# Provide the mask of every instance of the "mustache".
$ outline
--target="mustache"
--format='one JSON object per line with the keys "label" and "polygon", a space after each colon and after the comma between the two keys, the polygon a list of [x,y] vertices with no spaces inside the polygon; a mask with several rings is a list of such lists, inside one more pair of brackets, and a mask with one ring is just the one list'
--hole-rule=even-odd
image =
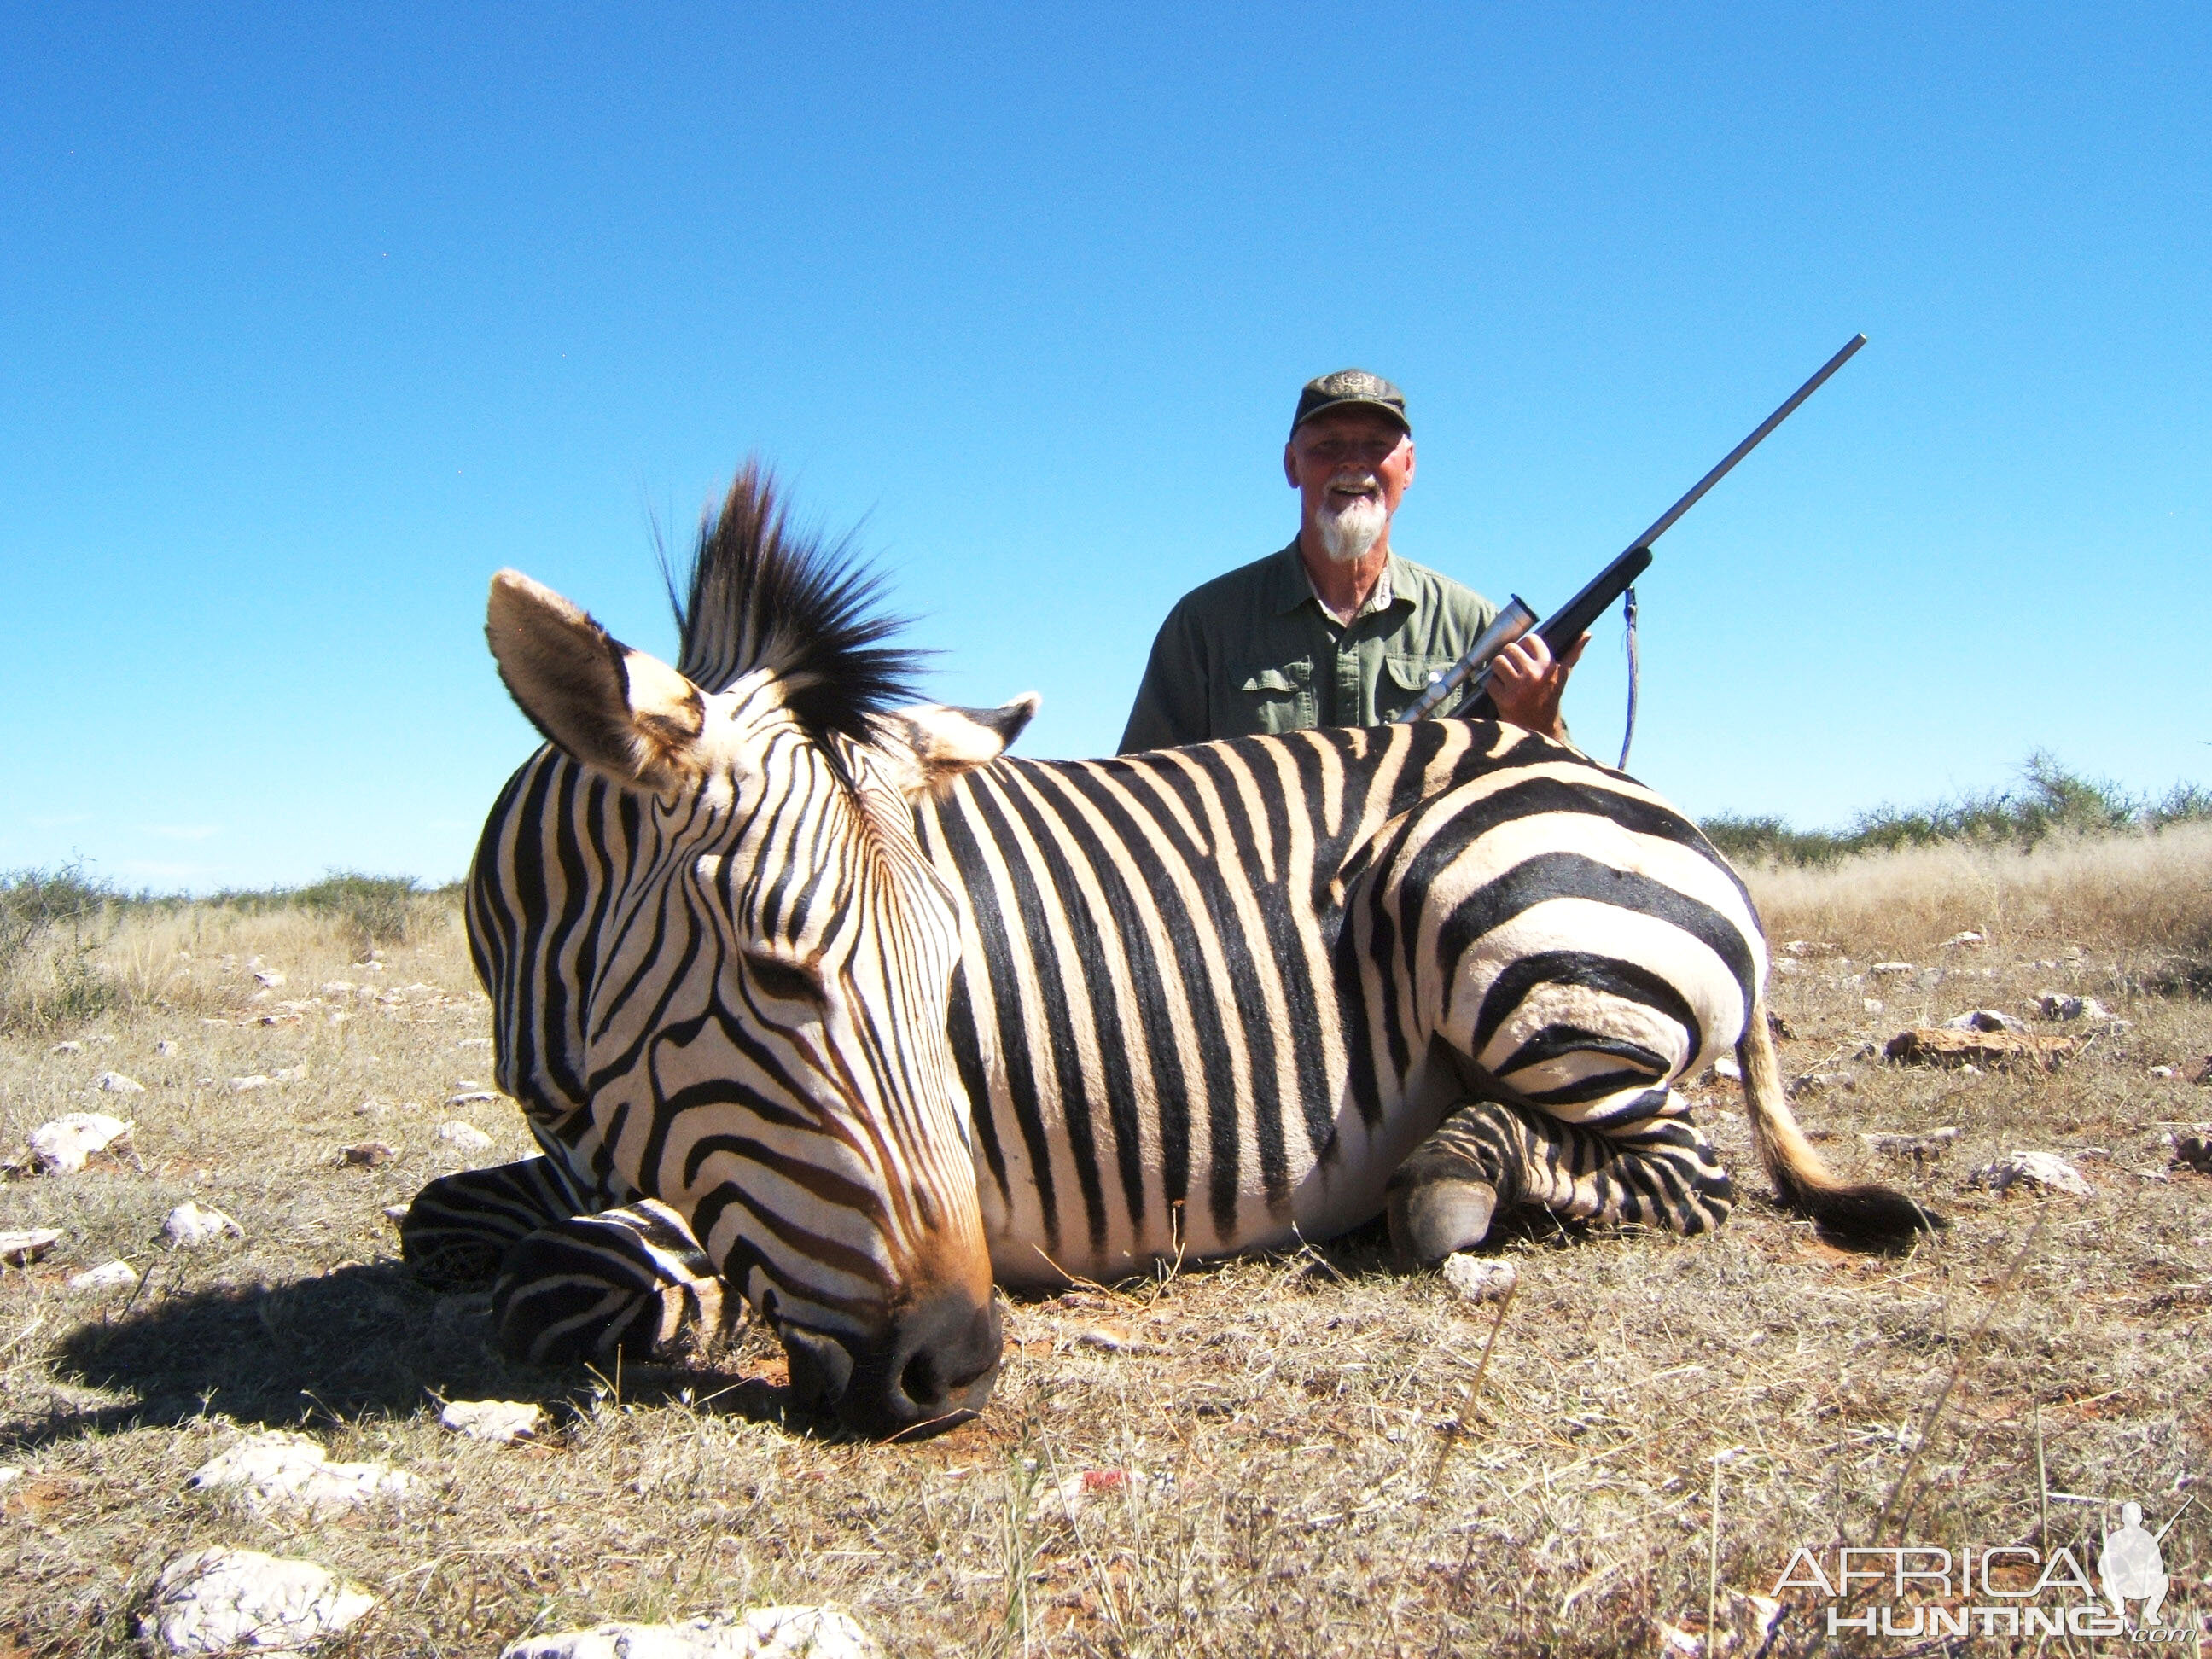
{"label": "mustache", "polygon": [[1368,469],[1343,469],[1331,477],[1328,488],[1332,490],[1343,489],[1359,491],[1379,489],[1381,481],[1376,473]]}
{"label": "mustache", "polygon": [[1379,493],[1356,494],[1347,498],[1334,494],[1339,486],[1333,483],[1319,509],[1322,516],[1332,519],[1346,519],[1384,516],[1387,510]]}

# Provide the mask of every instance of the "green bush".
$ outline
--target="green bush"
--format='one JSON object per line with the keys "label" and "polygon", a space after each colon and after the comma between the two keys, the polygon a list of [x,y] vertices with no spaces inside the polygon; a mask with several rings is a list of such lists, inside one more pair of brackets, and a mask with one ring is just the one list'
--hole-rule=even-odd
{"label": "green bush", "polygon": [[333,872],[321,881],[294,890],[290,901],[307,909],[338,917],[349,927],[362,953],[378,946],[405,943],[416,921],[418,902],[426,891],[413,878],[400,876],[374,876],[356,872]]}
{"label": "green bush", "polygon": [[336,919],[344,927],[357,956],[380,947],[405,943],[432,920],[443,920],[445,907],[430,902],[450,897],[458,890],[458,883],[433,889],[407,876],[378,876],[354,871],[333,871],[319,881],[301,886],[222,890],[198,899],[142,893],[118,902],[167,908],[195,903],[258,915],[298,908]]}
{"label": "green bush", "polygon": [[99,970],[94,957],[115,896],[106,885],[86,876],[80,862],[50,870],[29,869],[0,873],[0,1028],[85,1019],[109,1006],[113,989]]}
{"label": "green bush", "polygon": [[2155,802],[2130,793],[2109,781],[2087,778],[2067,769],[2047,751],[2037,750],[2023,763],[2019,785],[2011,790],[1972,793],[1913,810],[1885,805],[1860,813],[1842,830],[1798,830],[1778,816],[1717,815],[1699,825],[1716,848],[1735,861],[1803,866],[1826,864],[1857,854],[1942,843],[2014,844],[2025,849],[2055,834],[2097,835],[2128,830],[2154,830],[2176,823],[2212,819],[2212,792],[2195,784],[2179,784]]}

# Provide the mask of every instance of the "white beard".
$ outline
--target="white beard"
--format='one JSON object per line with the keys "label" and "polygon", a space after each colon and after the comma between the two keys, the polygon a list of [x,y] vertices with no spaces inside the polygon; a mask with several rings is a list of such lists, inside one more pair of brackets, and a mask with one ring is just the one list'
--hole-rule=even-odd
{"label": "white beard", "polygon": [[1364,557],[1382,537],[1388,525],[1389,514],[1378,496],[1352,498],[1341,507],[1325,507],[1316,521],[1325,551],[1333,562],[1351,565]]}

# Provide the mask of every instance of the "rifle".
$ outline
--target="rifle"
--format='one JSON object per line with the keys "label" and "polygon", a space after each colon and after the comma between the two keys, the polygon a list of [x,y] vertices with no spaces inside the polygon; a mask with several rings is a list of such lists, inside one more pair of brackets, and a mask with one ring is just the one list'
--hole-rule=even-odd
{"label": "rifle", "polygon": [[1867,342],[1863,333],[1856,334],[1760,424],[1574,597],[1539,625],[1534,611],[1516,593],[1452,669],[1431,677],[1429,686],[1399,718],[1406,723],[1428,717],[1462,686],[1472,681],[1474,689],[1457,718],[1495,718],[1497,709],[1488,689],[1496,654],[1534,628],[1556,657],[1569,647],[1626,592],[1631,594],[1634,580],[1653,562],[1652,544]]}

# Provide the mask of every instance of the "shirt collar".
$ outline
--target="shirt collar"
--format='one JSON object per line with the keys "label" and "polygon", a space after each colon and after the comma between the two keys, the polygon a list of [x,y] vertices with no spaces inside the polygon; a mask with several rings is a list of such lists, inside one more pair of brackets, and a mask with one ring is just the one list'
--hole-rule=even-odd
{"label": "shirt collar", "polygon": [[[1277,614],[1288,615],[1310,600],[1326,618],[1328,614],[1315,591],[1296,538],[1277,556],[1270,576],[1270,602]],[[1391,606],[1405,590],[1399,556],[1394,552],[1389,556],[1383,571],[1352,621],[1382,611]]]}

